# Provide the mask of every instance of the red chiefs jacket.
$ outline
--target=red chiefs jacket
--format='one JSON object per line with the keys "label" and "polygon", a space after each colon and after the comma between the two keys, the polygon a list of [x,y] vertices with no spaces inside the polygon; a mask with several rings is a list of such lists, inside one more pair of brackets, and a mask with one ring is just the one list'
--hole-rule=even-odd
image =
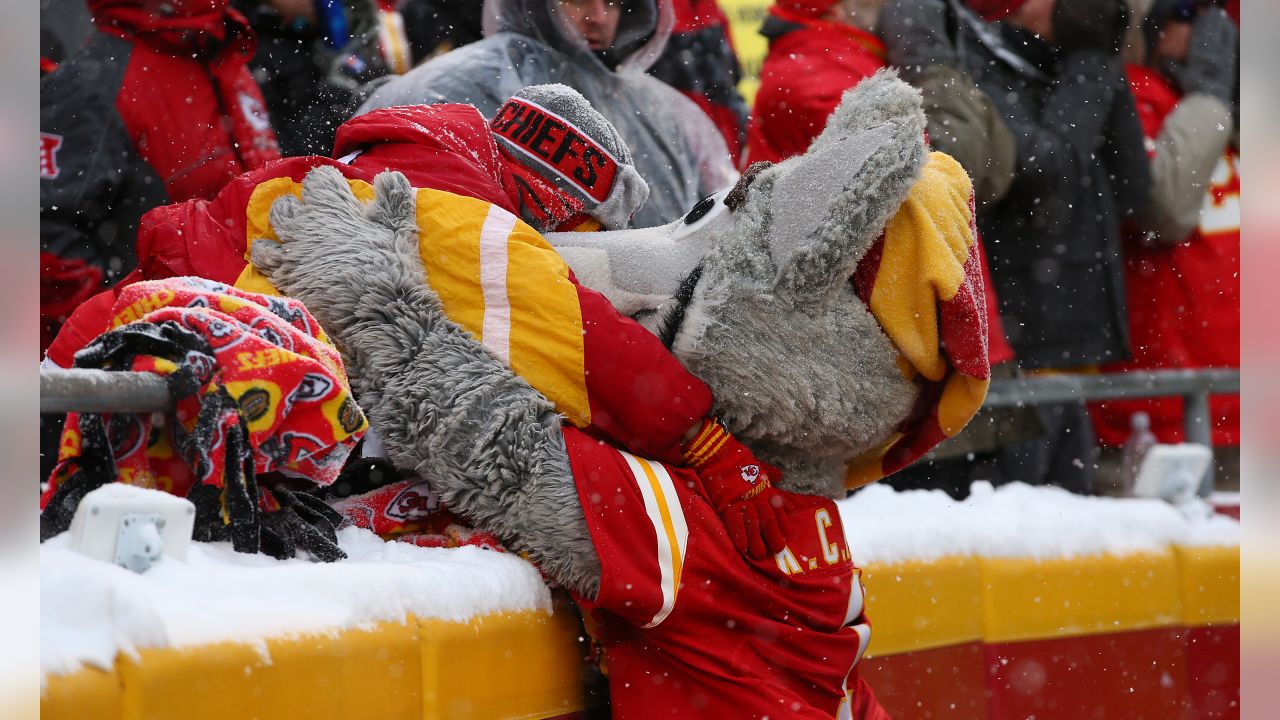
{"label": "red chiefs jacket", "polygon": [[[1199,226],[1182,242],[1172,247],[1146,247],[1130,236],[1125,245],[1125,278],[1133,360],[1103,367],[1107,371],[1189,368],[1240,368],[1240,197],[1239,154],[1229,146],[1213,173],[1201,209]],[[1105,402],[1092,407],[1099,440],[1108,445],[1122,445],[1130,432],[1129,416],[1136,411],[1148,412],[1152,430],[1161,442],[1182,442],[1184,436],[1181,398]],[[1156,71],[1140,66],[1129,66],[1129,78],[1139,117],[1151,148],[1167,117],[1176,107],[1180,96]],[[1239,395],[1211,397],[1212,442],[1216,445],[1239,445]]]}
{"label": "red chiefs jacket", "polygon": [[[383,108],[350,120],[337,132],[336,151],[343,159],[304,157],[283,159],[236,178],[213,198],[156,208],[143,218],[137,239],[142,262],[121,287],[136,280],[195,275],[232,285],[243,277],[249,239],[267,236],[266,218],[271,202],[285,192],[293,192],[309,170],[322,164],[338,167],[349,180],[370,183],[382,170],[399,170],[418,188],[442,191],[431,196],[461,228],[474,202],[453,202],[449,198],[481,200],[501,208],[513,223],[507,282],[535,287],[530,308],[512,306],[509,353],[512,368],[551,399],[570,420],[619,445],[660,460],[679,461],[679,441],[686,430],[710,411],[711,395],[705,384],[688,373],[653,335],[617,312],[604,296],[579,285],[551,248],[533,248],[530,243],[545,243],[523,223],[515,223],[516,189],[484,117],[471,105],[450,104]],[[75,352],[108,327],[116,292],[106,291],[80,307],[48,350],[50,362],[69,368]],[[468,304],[476,283],[450,279],[464,266],[461,260],[434,268],[435,257],[423,257],[447,310]],[[542,332],[539,357],[521,368],[521,333],[527,310],[538,313],[549,326],[582,328],[560,344],[555,333]],[[465,247],[468,239],[450,236],[437,239],[457,251],[455,258],[480,256]],[[453,318],[467,329],[471,310]]]}
{"label": "red chiefs jacket", "polygon": [[42,79],[40,145],[42,312],[50,332],[92,289],[121,278],[135,266],[134,237],[140,216],[152,207],[172,201],[212,197],[227,181],[280,155],[258,88],[245,66],[254,49],[254,39],[243,17],[220,2],[181,0],[165,3],[170,10],[164,14],[150,0],[89,0],[97,30],[81,52]]}
{"label": "red chiefs jacket", "polygon": [[622,452],[566,426],[565,440],[578,493],[601,565],[601,587],[596,598],[576,598],[605,651],[613,714],[618,720],[658,718],[763,718],[888,720],[857,668],[871,638],[859,568],[853,563],[836,504],[825,498],[781,492],[785,549],[767,560],[748,560],[734,550],[694,471],[665,465]]}

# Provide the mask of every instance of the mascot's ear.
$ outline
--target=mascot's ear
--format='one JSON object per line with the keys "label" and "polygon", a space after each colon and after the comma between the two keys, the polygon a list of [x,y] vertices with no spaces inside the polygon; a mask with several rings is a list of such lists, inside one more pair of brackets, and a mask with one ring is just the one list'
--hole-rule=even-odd
{"label": "mascot's ear", "polygon": [[754,185],[770,217],[767,241],[777,270],[776,287],[778,293],[795,303],[818,302],[851,276],[857,264],[905,198],[925,162],[924,121],[919,92],[887,71],[881,71],[846,93],[827,126],[805,154],[768,169]]}

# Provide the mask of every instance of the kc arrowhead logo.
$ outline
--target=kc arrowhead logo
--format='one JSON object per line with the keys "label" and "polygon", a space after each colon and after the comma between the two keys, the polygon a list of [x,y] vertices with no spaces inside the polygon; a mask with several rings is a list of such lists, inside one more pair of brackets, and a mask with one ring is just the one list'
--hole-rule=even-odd
{"label": "kc arrowhead logo", "polygon": [[741,475],[742,479],[750,484],[755,484],[759,478],[761,471],[759,466],[753,464],[744,466],[741,469]]}

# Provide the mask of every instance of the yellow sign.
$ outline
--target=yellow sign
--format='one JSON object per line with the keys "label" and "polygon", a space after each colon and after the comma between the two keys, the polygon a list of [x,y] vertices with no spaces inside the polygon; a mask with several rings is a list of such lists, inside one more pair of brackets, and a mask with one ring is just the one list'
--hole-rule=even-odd
{"label": "yellow sign", "polygon": [[772,0],[719,0],[719,4],[729,22],[732,41],[742,70],[742,76],[738,85],[739,90],[749,107],[753,106],[755,94],[758,87],[761,66],[768,49],[767,40],[758,33],[766,17],[768,8],[772,5]]}

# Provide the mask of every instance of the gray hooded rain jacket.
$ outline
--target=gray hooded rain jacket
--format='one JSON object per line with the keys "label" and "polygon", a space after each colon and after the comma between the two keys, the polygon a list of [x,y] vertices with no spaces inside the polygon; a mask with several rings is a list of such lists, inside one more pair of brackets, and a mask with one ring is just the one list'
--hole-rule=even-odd
{"label": "gray hooded rain jacket", "polygon": [[581,92],[617,129],[632,151],[636,167],[650,186],[649,199],[633,218],[637,228],[664,224],[684,215],[698,200],[735,182],[738,176],[723,139],[710,119],[691,101],[670,86],[644,73],[664,49],[674,21],[669,0],[625,0],[614,47],[599,56],[590,50],[579,32],[559,12],[559,0],[485,0],[485,39],[446,53],[378,87],[360,108],[360,113],[387,106],[455,102],[473,104],[490,118],[504,100],[530,84],[563,83]]}

